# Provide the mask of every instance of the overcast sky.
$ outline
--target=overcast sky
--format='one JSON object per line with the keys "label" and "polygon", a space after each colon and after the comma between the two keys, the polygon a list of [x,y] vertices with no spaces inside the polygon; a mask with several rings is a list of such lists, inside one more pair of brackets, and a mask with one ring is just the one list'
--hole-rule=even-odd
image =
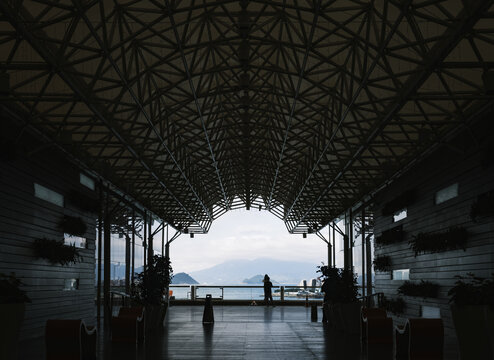
{"label": "overcast sky", "polygon": [[[283,260],[304,261],[319,264],[327,259],[327,245],[315,235],[310,234],[304,239],[301,234],[295,235],[289,234],[283,222],[269,212],[240,209],[228,212],[213,222],[208,235],[196,235],[193,239],[186,234],[179,236],[170,246],[170,253],[174,273],[194,271],[204,269],[229,260],[238,259],[255,259],[261,257],[266,257]],[[327,228],[323,233],[327,234]],[[170,237],[174,234],[170,233]]]}

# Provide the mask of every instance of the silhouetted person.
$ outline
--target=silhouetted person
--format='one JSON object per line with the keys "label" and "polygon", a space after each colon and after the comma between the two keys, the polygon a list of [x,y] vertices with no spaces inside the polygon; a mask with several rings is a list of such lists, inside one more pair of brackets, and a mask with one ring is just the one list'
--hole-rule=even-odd
{"label": "silhouetted person", "polygon": [[273,286],[272,282],[270,280],[269,276],[266,274],[263,280],[264,284],[264,298],[266,306],[269,306],[270,303],[273,307],[274,306],[273,303],[272,291],[271,290]]}

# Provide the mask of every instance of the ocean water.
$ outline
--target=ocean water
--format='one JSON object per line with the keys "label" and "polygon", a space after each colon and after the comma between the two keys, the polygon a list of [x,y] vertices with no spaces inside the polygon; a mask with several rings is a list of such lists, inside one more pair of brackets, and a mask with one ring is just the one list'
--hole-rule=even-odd
{"label": "ocean water", "polygon": [[[218,298],[223,297],[224,300],[254,300],[256,301],[264,299],[264,293],[263,288],[224,288],[223,291],[219,288],[215,287],[211,288],[203,288],[201,287],[196,290],[196,297],[205,298],[207,294],[211,294],[213,298]],[[186,287],[174,287],[172,285],[169,289],[173,291],[173,295],[177,299],[190,299],[190,288]],[[285,300],[301,301],[305,301],[305,297],[290,297],[285,294]],[[280,298],[276,295],[273,288],[273,299],[276,300]]]}

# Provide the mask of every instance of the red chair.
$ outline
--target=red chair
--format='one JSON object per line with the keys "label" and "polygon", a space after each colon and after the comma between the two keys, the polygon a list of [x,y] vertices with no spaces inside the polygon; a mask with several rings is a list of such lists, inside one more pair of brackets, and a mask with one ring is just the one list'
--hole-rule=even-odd
{"label": "red chair", "polygon": [[367,340],[367,318],[385,318],[387,317],[387,313],[385,309],[383,308],[372,308],[362,307],[361,310],[361,341],[365,344]]}
{"label": "red chair", "polygon": [[143,307],[121,307],[118,316],[112,318],[112,342],[133,342],[135,343],[144,341],[145,327],[145,322],[144,317],[145,311]]}
{"label": "red chair", "polygon": [[442,319],[431,319],[417,318],[408,320],[404,327],[395,327],[396,345],[396,359],[419,360],[443,360],[444,336],[444,329]]}
{"label": "red chair", "polygon": [[82,320],[48,320],[46,324],[45,334],[46,352],[46,360],[92,360],[96,359],[96,350],[97,332],[95,327],[87,327]]}

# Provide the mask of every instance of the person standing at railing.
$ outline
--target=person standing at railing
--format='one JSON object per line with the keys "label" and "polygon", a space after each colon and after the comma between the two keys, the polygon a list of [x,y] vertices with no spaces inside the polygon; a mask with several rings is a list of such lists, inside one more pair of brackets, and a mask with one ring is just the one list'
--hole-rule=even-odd
{"label": "person standing at railing", "polygon": [[273,285],[268,275],[266,273],[263,280],[264,286],[264,295],[265,305],[268,306],[270,304],[274,307],[273,303],[272,290]]}

